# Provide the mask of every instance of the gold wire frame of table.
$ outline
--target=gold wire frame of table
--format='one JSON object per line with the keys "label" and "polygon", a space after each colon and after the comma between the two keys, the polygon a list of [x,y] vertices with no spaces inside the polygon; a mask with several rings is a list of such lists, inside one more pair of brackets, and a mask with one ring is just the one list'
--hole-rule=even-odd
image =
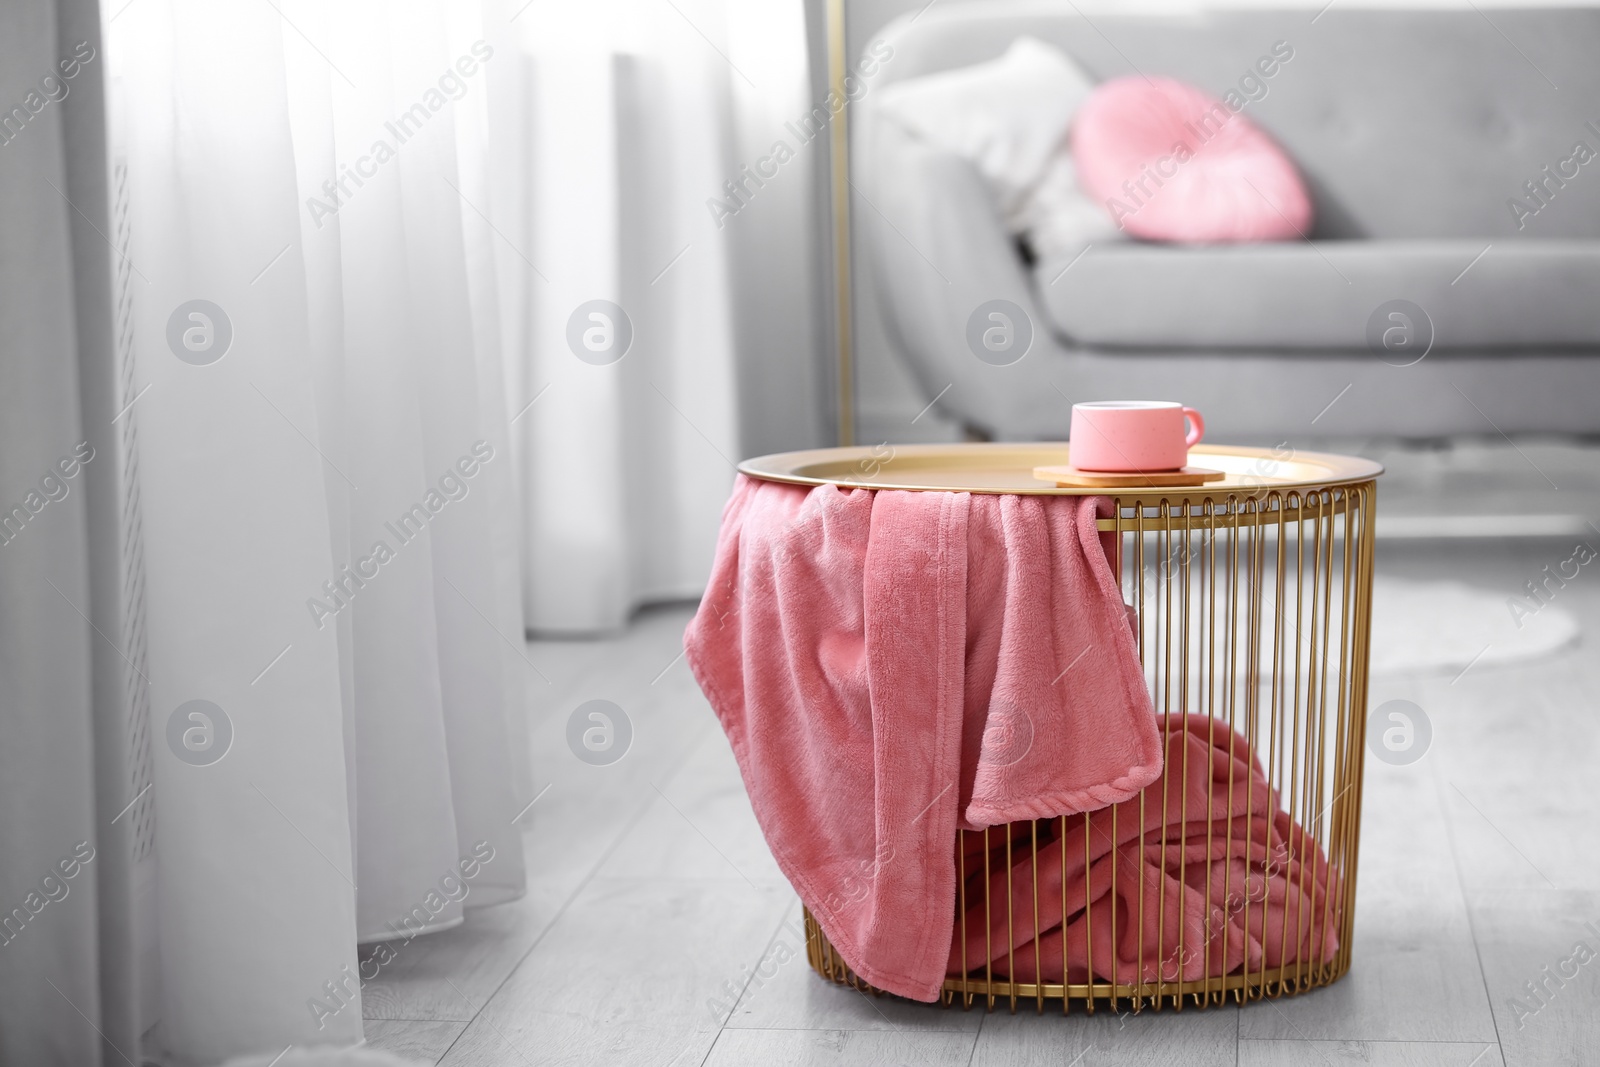
{"label": "gold wire frame of table", "polygon": [[[1328,859],[1320,915],[1295,914],[1296,939],[1330,920],[1339,937],[1333,958],[1239,967],[1225,975],[1187,981],[1138,978],[1148,972],[1141,914],[1138,957],[1124,978],[1117,955],[1088,935],[1086,981],[1013,981],[1015,948],[993,962],[969,966],[944,981],[942,1003],[987,1007],[1059,1001],[1064,1013],[1075,1000],[1092,1014],[1098,1001],[1117,1007],[1211,1005],[1300,992],[1338,980],[1351,967],[1368,674],[1376,463],[1351,457],[1211,447],[1192,449],[1190,463],[1226,471],[1225,480],[1200,487],[1102,490],[1057,487],[1032,478],[1033,467],[1067,463],[1066,445],[861,446],[784,454],[747,461],[739,469],[751,477],[802,484],[863,488],[1105,496],[1112,502],[1111,514],[1098,522],[1126,599],[1135,609],[1138,650],[1156,710],[1170,732],[1172,714],[1201,713],[1248,739],[1283,809]],[[958,893],[957,943],[966,949],[967,915],[982,908],[987,931],[993,915],[1006,908],[1007,943],[1013,945],[1019,917],[1026,932],[1039,929],[1039,841],[1065,837],[1072,820],[1089,821],[1087,813],[958,833],[955,851]],[[875,994],[879,992],[852,971],[806,912],[807,959],[818,974]],[[1140,832],[1137,847],[1159,840],[1184,852],[1184,819]],[[982,834],[984,879],[969,894],[968,840]],[[1032,879],[1033,922],[1012,907],[1016,878]],[[1005,897],[991,900],[991,861],[1004,845]],[[1092,898],[1087,877],[1081,912],[1066,897],[1066,855],[1062,849],[1063,919],[1087,912]],[[1012,863],[1013,840],[1032,840],[1031,865]],[[1118,863],[1111,863],[1111,927],[1117,929]],[[1177,786],[1185,796],[1189,768],[1185,759]],[[1206,881],[1206,913],[1214,915],[1210,878]],[[1187,959],[1181,923],[1175,955]],[[1062,976],[1070,976],[1063,939]],[[1252,930],[1247,896],[1243,924]],[[1224,887],[1227,908],[1238,906]],[[1303,891],[1309,863],[1300,866]]]}

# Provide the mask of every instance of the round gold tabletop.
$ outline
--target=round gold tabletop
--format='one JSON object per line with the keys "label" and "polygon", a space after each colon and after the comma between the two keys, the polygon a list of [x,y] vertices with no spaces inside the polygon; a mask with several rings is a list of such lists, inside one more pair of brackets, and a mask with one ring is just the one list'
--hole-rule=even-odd
{"label": "round gold tabletop", "polygon": [[996,494],[1101,495],[1123,498],[1164,497],[1226,497],[1229,493],[1324,488],[1368,481],[1383,473],[1383,466],[1366,458],[1278,449],[1200,445],[1189,451],[1190,466],[1224,472],[1223,478],[1201,486],[1099,487],[1061,486],[1035,476],[1035,468],[1069,464],[1069,445],[1061,442],[886,445],[818,449],[774,454],[746,460],[737,469],[752,478],[803,485],[831,484],[852,488],[966,492]]}

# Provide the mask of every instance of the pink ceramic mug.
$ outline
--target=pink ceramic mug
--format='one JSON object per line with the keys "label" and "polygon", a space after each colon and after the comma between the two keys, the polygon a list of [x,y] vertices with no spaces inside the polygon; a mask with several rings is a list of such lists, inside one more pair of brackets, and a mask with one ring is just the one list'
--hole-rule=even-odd
{"label": "pink ceramic mug", "polygon": [[[1174,402],[1160,401],[1107,401],[1073,404],[1069,448],[1071,465],[1083,471],[1132,472],[1175,470],[1187,466],[1188,449],[1203,440],[1204,422],[1199,412]],[[1193,425],[1186,431],[1185,418]]]}

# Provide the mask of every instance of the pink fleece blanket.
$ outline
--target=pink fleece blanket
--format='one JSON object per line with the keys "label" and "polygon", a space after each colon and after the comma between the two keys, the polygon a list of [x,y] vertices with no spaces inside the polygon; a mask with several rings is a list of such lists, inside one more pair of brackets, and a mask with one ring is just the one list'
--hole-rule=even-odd
{"label": "pink fleece blanket", "polygon": [[1097,809],[1138,795],[1161,771],[1162,745],[1116,582],[1096,532],[1097,501],[1085,498],[804,488],[740,477],[725,510],[711,582],[684,639],[688,661],[729,738],[754,809],[774,857],[830,940],[857,974],[882,989],[926,1002],[936,999],[950,958],[956,908],[955,831]]}
{"label": "pink fleece blanket", "polygon": [[[983,903],[971,904],[949,956],[948,973],[1013,977],[1016,981],[1085,982],[1091,970],[1098,981],[1187,981],[1300,963],[1331,961],[1338,948],[1339,900],[1320,846],[1281,807],[1244,738],[1208,715],[1173,715],[1163,720],[1166,754],[1164,774],[1135,798],[1067,822],[1064,837],[1058,823],[1042,826],[1036,849],[1031,826],[1018,827],[1008,849],[1004,832],[966,835],[961,863],[968,902],[983,902],[982,883],[989,882],[987,931]],[[1006,908],[1009,860],[1011,908]],[[1035,912],[1034,869],[1039,902]]]}

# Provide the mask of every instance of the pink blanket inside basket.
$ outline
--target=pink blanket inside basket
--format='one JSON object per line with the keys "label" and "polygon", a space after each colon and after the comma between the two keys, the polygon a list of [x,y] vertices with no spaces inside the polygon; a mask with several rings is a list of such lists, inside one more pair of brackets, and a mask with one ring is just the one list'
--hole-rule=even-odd
{"label": "pink blanket inside basket", "polygon": [[1207,715],[1165,716],[1165,770],[1140,796],[1064,823],[1014,828],[1010,843],[1002,831],[966,835],[960,860],[967,902],[988,900],[969,906],[949,959],[950,975],[1009,977],[1021,982],[1087,981],[1186,981],[1331,961],[1338,948],[1339,892],[1317,841],[1284,811],[1244,737]]}
{"label": "pink blanket inside basket", "polygon": [[729,738],[758,820],[776,860],[835,947],[858,976],[887,991],[929,1002],[937,997],[950,959],[956,909],[956,831],[1093,810],[1134,797],[1161,773],[1162,743],[1117,585],[1096,529],[1098,501],[1088,498],[806,488],[740,477],[725,510],[711,582],[684,639],[689,663]]}

